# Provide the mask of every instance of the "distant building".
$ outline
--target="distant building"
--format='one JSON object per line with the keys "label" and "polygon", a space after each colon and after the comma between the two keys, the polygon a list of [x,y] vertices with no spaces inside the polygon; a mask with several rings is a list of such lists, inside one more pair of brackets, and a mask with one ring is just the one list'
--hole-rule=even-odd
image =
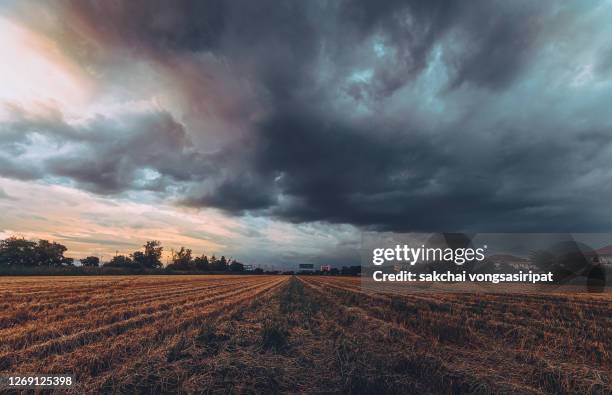
{"label": "distant building", "polygon": [[323,272],[330,272],[331,270],[331,266],[329,265],[321,265],[320,267],[320,271]]}
{"label": "distant building", "polygon": [[244,271],[250,272],[254,270],[254,269],[253,265],[247,264],[245,264],[244,267]]}
{"label": "distant building", "polygon": [[298,271],[301,272],[314,272],[314,264],[299,264],[298,267]]}

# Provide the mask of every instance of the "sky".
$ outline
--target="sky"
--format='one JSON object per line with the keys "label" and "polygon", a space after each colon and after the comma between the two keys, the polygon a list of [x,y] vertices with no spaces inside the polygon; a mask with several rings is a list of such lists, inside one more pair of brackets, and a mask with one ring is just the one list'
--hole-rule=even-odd
{"label": "sky", "polygon": [[67,245],[71,256],[128,254],[150,239],[160,239],[167,249],[187,246],[199,253],[231,256],[245,262],[268,267],[290,267],[298,263],[357,264],[362,231],[429,232],[612,232],[610,197],[612,193],[612,24],[612,1],[319,1],[60,1],[0,1],[0,237],[47,238]]}

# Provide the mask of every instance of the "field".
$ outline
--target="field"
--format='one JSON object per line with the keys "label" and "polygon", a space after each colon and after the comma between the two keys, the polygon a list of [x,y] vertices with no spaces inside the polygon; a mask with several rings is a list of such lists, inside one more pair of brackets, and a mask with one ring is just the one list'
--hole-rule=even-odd
{"label": "field", "polygon": [[372,295],[361,292],[359,278],[267,276],[111,276],[106,277],[0,278],[0,373],[72,373],[77,379],[76,393],[118,392],[139,393],[309,392],[398,393],[530,393],[604,394],[612,392],[610,361],[612,357],[612,296],[608,294],[543,295],[441,294]]}

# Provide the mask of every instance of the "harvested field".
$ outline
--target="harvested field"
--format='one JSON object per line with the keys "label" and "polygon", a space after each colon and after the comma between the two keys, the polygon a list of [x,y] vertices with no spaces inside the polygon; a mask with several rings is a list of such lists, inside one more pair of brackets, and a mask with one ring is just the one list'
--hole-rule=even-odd
{"label": "harvested field", "polygon": [[610,363],[612,358],[612,297],[608,294],[541,295],[459,294],[368,294],[361,291],[359,278],[304,276],[129,276],[121,277],[0,278],[0,373],[74,373],[77,383],[76,393],[120,392],[139,393],[254,392],[451,393],[602,394],[612,392]]}

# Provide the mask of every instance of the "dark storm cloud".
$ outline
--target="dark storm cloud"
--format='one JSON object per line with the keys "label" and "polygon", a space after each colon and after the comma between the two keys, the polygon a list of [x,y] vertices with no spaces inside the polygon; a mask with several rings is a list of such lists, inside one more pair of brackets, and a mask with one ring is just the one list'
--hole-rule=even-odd
{"label": "dark storm cloud", "polygon": [[[338,123],[315,121],[316,117],[302,119],[283,118],[261,126],[262,140],[269,142],[257,162],[262,173],[277,177],[277,189],[283,192],[283,199],[271,210],[273,214],[294,222],[318,220],[367,226],[372,225],[377,229],[408,230],[464,229],[469,226],[485,230],[563,229],[567,230],[590,226],[600,229],[604,225],[596,211],[591,211],[587,201],[594,200],[600,208],[604,195],[583,196],[583,192],[565,184],[561,180],[577,180],[592,169],[605,168],[605,148],[610,146],[610,135],[598,145],[595,141],[605,137],[595,134],[595,139],[590,142],[582,136],[560,141],[512,141],[513,135],[522,131],[511,129],[491,145],[475,140],[471,146],[460,142],[467,134],[456,136],[448,135],[437,139],[415,130],[387,133],[382,137],[370,131],[379,129],[374,124],[361,131],[350,130]],[[585,206],[569,203],[583,201]]]}
{"label": "dark storm cloud", "polygon": [[[287,2],[280,4],[275,1],[201,1],[187,0],[175,2],[137,0],[104,4],[96,1],[69,2],[59,1],[56,6],[63,14],[88,27],[88,32],[98,44],[145,53],[160,60],[184,54],[210,51],[231,61],[247,61],[256,78],[277,98],[284,99],[297,93],[294,88],[311,82],[309,74],[317,71],[311,68],[320,55],[334,56],[333,62],[350,67],[354,59],[355,49],[376,35],[390,54],[376,69],[374,85],[384,94],[389,94],[410,81],[427,66],[432,48],[451,32],[462,39],[455,51],[449,51],[449,65],[453,69],[452,84],[457,85],[467,81],[495,88],[510,83],[530,57],[541,33],[556,29],[563,19],[554,3],[476,1],[467,6],[453,1],[389,1],[382,4],[368,0],[332,2]],[[93,53],[82,49],[83,41],[75,40],[79,44],[72,48],[75,57]]]}
{"label": "dark storm cloud", "polygon": [[20,179],[35,179],[47,176],[64,177],[85,189],[102,194],[119,193],[128,190],[145,190],[162,191],[174,184],[191,180],[195,175],[207,171],[203,157],[192,149],[190,140],[183,127],[166,112],[156,112],[122,113],[118,119],[99,116],[84,124],[74,126],[59,118],[40,117],[36,118],[16,116],[10,125],[21,133],[11,141],[19,141],[23,148],[9,156],[0,157],[0,175]]}
{"label": "dark storm cloud", "polygon": [[[164,191],[176,186],[180,204],[219,208],[235,214],[250,212],[296,222],[320,221],[396,230],[604,230],[608,225],[601,213],[612,187],[608,172],[612,123],[601,103],[611,97],[609,84],[590,92],[588,73],[577,79],[581,51],[592,41],[610,32],[603,28],[583,41],[578,40],[598,3],[473,1],[468,3],[440,1],[360,1],[333,2],[218,1],[55,2],[54,9],[78,22],[62,33],[73,38],[67,48],[84,62],[95,62],[113,72],[113,66],[90,51],[79,51],[93,41],[103,54],[119,53],[163,65],[184,97],[186,118],[206,117],[211,112],[220,112],[241,131],[218,148],[191,144],[206,132],[163,113],[133,118],[119,125],[108,119],[95,120],[83,130],[55,127],[61,120],[40,129],[54,130],[52,135],[75,146],[64,156],[48,158],[43,164],[52,175],[67,177],[83,187],[102,194],[137,189]],[[604,76],[612,58],[604,51],[595,54],[594,69]],[[142,175],[147,169],[156,173],[150,180]],[[222,127],[214,133],[231,134]],[[249,86],[248,95],[243,95],[242,86]]]}
{"label": "dark storm cloud", "polygon": [[221,208],[227,211],[238,213],[249,210],[265,209],[275,204],[275,195],[269,187],[267,180],[259,175],[253,175],[243,174],[239,176],[233,176],[228,180],[222,180],[212,191],[184,199],[182,203],[189,206],[211,206]]}
{"label": "dark storm cloud", "polygon": [[[190,150],[188,139],[181,125],[175,122],[168,113],[153,113],[151,114],[130,116],[122,120],[124,124],[117,124],[112,120],[102,118],[94,120],[88,127],[84,143],[79,145],[66,157],[53,157],[46,161],[47,168],[54,174],[71,178],[88,189],[102,193],[111,193],[129,189],[163,190],[167,185],[167,179],[182,181],[190,179],[190,165],[198,160],[197,155]],[[150,178],[145,174],[138,173],[139,169],[153,171]],[[87,142],[89,138],[97,140],[94,142]]]}
{"label": "dark storm cloud", "polygon": [[45,174],[41,171],[36,167],[31,165],[12,157],[8,157],[4,155],[0,154],[0,176],[24,180],[32,180],[40,178]]}
{"label": "dark storm cloud", "polygon": [[376,36],[384,54],[384,62],[376,66],[371,86],[379,95],[388,96],[416,78],[431,62],[432,50],[444,40],[448,40],[444,55],[449,71],[449,87],[456,87],[466,82],[497,90],[509,84],[521,71],[524,64],[528,63],[541,34],[548,34],[558,28],[563,15],[546,15],[558,11],[530,2],[514,2],[476,1],[466,5],[459,2],[445,1],[389,1],[382,4],[366,0],[343,2],[339,10],[339,20],[332,43],[324,43],[334,50],[333,56],[340,56],[339,63],[349,61],[347,67],[352,67],[355,58],[351,54],[356,46]]}
{"label": "dark storm cloud", "polygon": [[[142,0],[103,2],[95,0],[78,1],[60,0],[52,0],[39,9],[35,9],[33,5],[22,2],[13,7],[13,11],[22,19],[52,35],[56,34],[62,45],[81,61],[101,60],[98,55],[110,55],[105,51],[100,51],[105,46],[121,47],[136,52],[147,52],[151,55],[157,55],[156,52],[196,51],[216,46],[224,28],[226,15],[226,2],[218,0],[196,1],[191,0],[171,2],[160,0]],[[44,23],[56,17],[72,22],[61,26],[59,30],[45,30]]]}

